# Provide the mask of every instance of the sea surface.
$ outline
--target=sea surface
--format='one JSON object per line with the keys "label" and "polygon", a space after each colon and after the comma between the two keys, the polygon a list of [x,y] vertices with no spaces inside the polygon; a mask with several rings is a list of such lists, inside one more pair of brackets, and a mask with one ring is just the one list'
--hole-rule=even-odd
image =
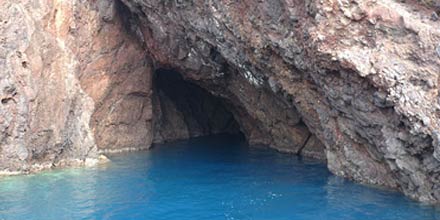
{"label": "sea surface", "polygon": [[383,220],[421,220],[440,219],[440,208],[412,201],[397,192],[361,185],[332,175],[323,163],[318,161],[280,153],[273,150],[247,146],[240,137],[222,135],[217,136],[192,139],[171,144],[158,145],[149,151],[134,152],[108,156],[113,162],[99,167],[55,170],[32,175],[23,176],[5,177],[0,179],[0,219],[21,220],[53,220],[106,219],[119,220],[138,219],[161,220],[215,220],[219,219],[300,220],[351,220]]}

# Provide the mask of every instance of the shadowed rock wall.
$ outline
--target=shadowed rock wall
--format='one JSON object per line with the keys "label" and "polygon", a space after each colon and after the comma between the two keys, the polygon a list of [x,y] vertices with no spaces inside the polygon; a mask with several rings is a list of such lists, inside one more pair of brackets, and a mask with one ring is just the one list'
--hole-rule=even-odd
{"label": "shadowed rock wall", "polygon": [[240,134],[240,128],[234,117],[227,109],[223,100],[213,96],[206,91],[195,85],[184,81],[179,73],[171,70],[157,70],[154,81],[155,98],[154,107],[154,143],[159,143],[208,135],[225,133],[236,134]]}

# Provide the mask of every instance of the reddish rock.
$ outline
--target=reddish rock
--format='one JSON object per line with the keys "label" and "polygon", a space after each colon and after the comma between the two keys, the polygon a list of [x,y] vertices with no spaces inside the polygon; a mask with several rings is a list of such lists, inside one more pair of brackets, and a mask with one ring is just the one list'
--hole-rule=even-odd
{"label": "reddish rock", "polygon": [[143,0],[123,0],[138,17],[137,27],[142,30],[146,49],[158,66],[172,68],[182,73],[186,79],[202,87],[214,95],[222,97],[229,101],[230,107],[250,142],[268,144],[280,150],[315,155],[315,147],[322,144],[304,143],[310,133],[325,145],[328,167],[333,173],[361,182],[397,188],[407,195],[422,201],[437,202],[440,198],[440,153],[436,133],[439,129],[439,110],[438,87],[439,57],[436,50],[440,41],[439,24],[430,20],[432,11],[414,2],[404,3],[390,0],[370,1],[252,1],[184,1],[166,2]]}
{"label": "reddish rock", "polygon": [[[107,0],[75,1],[8,0],[0,2],[0,151],[0,171],[23,172],[67,165],[88,164],[98,157],[99,152],[149,148],[152,142],[159,142],[240,129],[251,144],[265,144],[281,151],[326,159],[329,169],[334,173],[357,181],[396,188],[419,201],[436,202],[440,200],[440,138],[439,60],[440,24],[430,19],[434,10],[412,1],[402,3],[394,0],[310,1],[291,0],[261,1],[174,1],[128,0],[117,1]],[[196,86],[201,102],[188,98],[188,107],[161,88],[156,88],[153,80],[159,69],[174,70],[182,75],[182,82]],[[216,116],[212,114],[213,109],[221,109]],[[224,123],[232,117],[232,123]]]}

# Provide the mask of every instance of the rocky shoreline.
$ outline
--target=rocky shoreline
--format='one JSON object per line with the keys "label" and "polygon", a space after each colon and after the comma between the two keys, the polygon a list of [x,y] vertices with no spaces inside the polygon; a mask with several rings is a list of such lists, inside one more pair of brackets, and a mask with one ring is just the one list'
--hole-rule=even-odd
{"label": "rocky shoreline", "polygon": [[31,165],[28,167],[22,167],[21,170],[13,171],[8,170],[10,169],[0,170],[0,177],[4,176],[27,175],[28,174],[36,173],[57,168],[76,167],[91,167],[111,162],[106,156],[101,154],[96,158],[86,158],[85,160],[73,159],[69,159],[58,161],[56,164],[47,162],[45,163],[35,163]]}

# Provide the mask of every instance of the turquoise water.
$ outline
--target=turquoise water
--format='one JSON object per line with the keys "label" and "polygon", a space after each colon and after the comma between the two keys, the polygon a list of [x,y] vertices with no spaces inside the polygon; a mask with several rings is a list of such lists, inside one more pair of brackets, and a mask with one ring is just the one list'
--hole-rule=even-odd
{"label": "turquoise water", "polygon": [[8,177],[0,180],[0,219],[28,220],[107,219],[197,220],[236,219],[287,220],[314,219],[357,220],[372,219],[376,220],[383,219],[423,220],[440,219],[440,209],[414,202],[395,192],[366,187],[331,175],[322,163],[275,152],[267,149],[248,148],[237,139],[229,136],[206,137],[178,143],[159,146],[150,151],[129,153],[110,157],[113,162],[103,167],[60,170],[26,176]]}

